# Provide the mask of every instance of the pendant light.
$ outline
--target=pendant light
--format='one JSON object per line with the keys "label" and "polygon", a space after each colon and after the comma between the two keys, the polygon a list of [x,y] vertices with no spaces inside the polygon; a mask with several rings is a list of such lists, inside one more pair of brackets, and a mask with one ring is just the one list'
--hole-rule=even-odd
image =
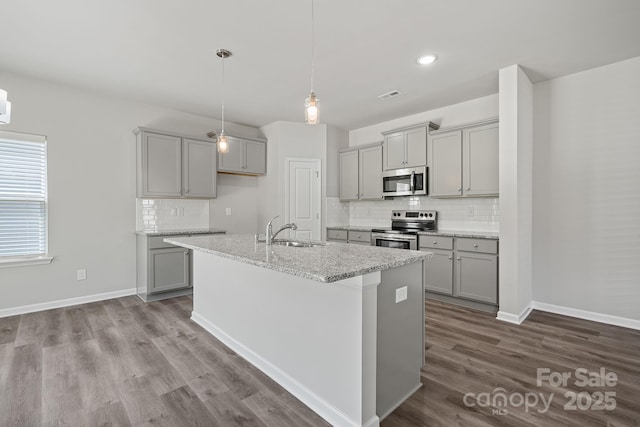
{"label": "pendant light", "polygon": [[314,87],[314,49],[315,39],[314,16],[314,0],[311,0],[311,30],[312,34],[311,45],[311,90],[309,96],[305,101],[305,122],[309,124],[317,124],[319,121],[319,117],[318,100],[314,92],[313,85]]}
{"label": "pendant light", "polygon": [[222,58],[222,98],[221,131],[218,137],[217,142],[217,148],[219,153],[228,153],[229,149],[227,138],[224,131],[224,111],[225,89],[225,80],[224,59],[231,56],[231,52],[227,50],[223,49],[218,49],[216,53],[218,57]]}
{"label": "pendant light", "polygon": [[0,89],[0,124],[9,124],[11,117],[11,102],[7,98],[7,93],[4,89]]}

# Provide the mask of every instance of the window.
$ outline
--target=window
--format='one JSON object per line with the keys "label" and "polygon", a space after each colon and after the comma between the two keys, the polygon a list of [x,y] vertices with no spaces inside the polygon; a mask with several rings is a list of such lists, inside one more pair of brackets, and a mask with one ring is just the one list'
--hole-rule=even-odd
{"label": "window", "polygon": [[46,137],[5,131],[0,131],[0,266],[12,266],[30,264],[48,263],[52,259],[47,257],[47,198]]}

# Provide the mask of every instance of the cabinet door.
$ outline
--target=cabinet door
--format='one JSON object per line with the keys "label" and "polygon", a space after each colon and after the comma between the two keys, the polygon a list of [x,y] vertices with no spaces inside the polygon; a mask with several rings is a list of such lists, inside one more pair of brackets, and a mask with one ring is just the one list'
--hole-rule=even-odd
{"label": "cabinet door", "polygon": [[425,289],[429,291],[450,295],[453,295],[453,251],[448,251],[434,250],[430,249],[429,251],[433,253],[433,256],[425,260],[425,270],[424,274],[425,280]]}
{"label": "cabinet door", "polygon": [[343,152],[339,154],[340,180],[339,196],[341,200],[357,200],[359,197],[359,193],[358,178],[359,180],[358,165],[359,157],[358,150]]}
{"label": "cabinet door", "polygon": [[497,195],[499,191],[498,172],[498,139],[498,123],[492,123],[492,124],[470,128],[463,131],[463,166],[464,194],[468,196],[482,196]]}
{"label": "cabinet door", "polygon": [[493,304],[497,304],[497,256],[484,254],[461,252],[456,252],[455,283],[456,296]]}
{"label": "cabinet door", "polygon": [[429,195],[433,197],[443,197],[458,196],[462,195],[462,133],[460,130],[433,135],[430,136],[429,153],[429,186],[430,188]]}
{"label": "cabinet door", "polygon": [[182,194],[181,171],[181,138],[176,137],[144,132],[142,135],[142,145],[141,149],[142,163],[142,192],[141,196],[155,197],[159,196],[170,197],[180,197]]}
{"label": "cabinet door", "polygon": [[227,136],[229,150],[225,154],[219,153],[218,158],[218,170],[223,171],[236,172],[240,173],[244,172],[244,168],[245,164],[244,160],[245,150],[245,141],[233,137]]}
{"label": "cabinet door", "polygon": [[383,151],[383,166],[384,170],[400,169],[405,167],[405,153],[404,132],[398,132],[384,136]]}
{"label": "cabinet door", "polygon": [[183,192],[186,197],[191,197],[214,198],[216,195],[216,158],[217,150],[215,144],[207,142],[187,139],[183,139],[182,151],[183,167]]}
{"label": "cabinet door", "polygon": [[383,199],[382,174],[382,146],[377,146],[359,150],[359,179],[360,199]]}
{"label": "cabinet door", "polygon": [[427,137],[426,128],[422,128],[412,129],[405,132],[406,155],[405,162],[405,167],[410,167],[425,166],[427,163]]}
{"label": "cabinet door", "polygon": [[169,248],[167,249],[158,249],[149,251],[149,293],[153,293],[190,287],[189,274],[189,250],[184,248]]}
{"label": "cabinet door", "polygon": [[259,174],[266,174],[266,144],[262,142],[252,141],[245,141],[245,157],[244,170],[246,173]]}

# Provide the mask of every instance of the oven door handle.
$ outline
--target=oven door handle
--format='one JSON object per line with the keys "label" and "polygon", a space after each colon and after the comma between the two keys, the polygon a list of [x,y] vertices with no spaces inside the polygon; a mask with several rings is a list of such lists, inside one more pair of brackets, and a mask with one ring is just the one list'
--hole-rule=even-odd
{"label": "oven door handle", "polygon": [[412,170],[410,180],[410,190],[412,194],[415,192],[415,172],[416,171]]}
{"label": "oven door handle", "polygon": [[372,237],[373,240],[380,239],[384,240],[397,241],[405,242],[406,241],[416,241],[418,237],[412,236],[388,235],[389,234],[387,234],[374,234]]}

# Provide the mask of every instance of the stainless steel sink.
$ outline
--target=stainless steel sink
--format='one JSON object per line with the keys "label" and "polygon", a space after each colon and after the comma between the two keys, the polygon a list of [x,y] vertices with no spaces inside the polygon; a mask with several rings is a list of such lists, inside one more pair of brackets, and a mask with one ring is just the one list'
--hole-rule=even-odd
{"label": "stainless steel sink", "polygon": [[296,247],[310,247],[321,246],[321,243],[311,242],[292,241],[288,240],[277,240],[272,242],[272,244],[277,245]]}

